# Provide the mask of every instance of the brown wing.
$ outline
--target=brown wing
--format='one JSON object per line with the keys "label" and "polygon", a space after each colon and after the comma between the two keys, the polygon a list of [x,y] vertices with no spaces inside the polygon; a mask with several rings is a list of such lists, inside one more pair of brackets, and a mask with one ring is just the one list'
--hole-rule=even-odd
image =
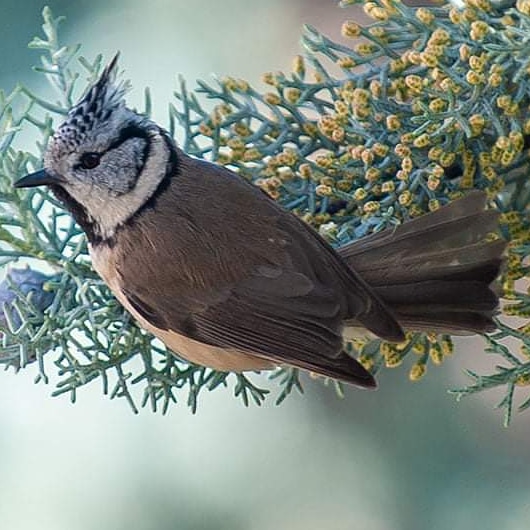
{"label": "brown wing", "polygon": [[173,177],[163,194],[130,221],[134,230],[119,231],[117,266],[124,292],[135,309],[157,327],[173,330],[197,340],[218,346],[236,348],[283,363],[301,366],[324,373],[325,360],[339,359],[342,367],[342,321],[353,318],[370,321],[368,326],[394,339],[401,338],[401,330],[393,318],[370,290],[312,230],[229,171],[181,156],[181,171]]}

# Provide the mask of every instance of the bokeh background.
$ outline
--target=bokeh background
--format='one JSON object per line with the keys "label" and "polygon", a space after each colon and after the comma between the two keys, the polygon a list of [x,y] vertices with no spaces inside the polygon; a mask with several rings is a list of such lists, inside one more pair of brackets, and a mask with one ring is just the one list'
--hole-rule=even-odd
{"label": "bokeh background", "polygon": [[[507,431],[493,406],[500,395],[484,394],[456,403],[446,390],[466,383],[463,367],[482,369],[482,341],[464,338],[457,343],[455,358],[438,368],[431,368],[423,382],[409,383],[405,367],[382,373],[377,393],[348,389],[342,401],[319,382],[306,379],[306,395],[293,397],[279,407],[247,408],[222,389],[203,397],[196,416],[181,404],[164,417],[145,410],[135,417],[124,401],[109,401],[96,383],[80,392],[77,403],[50,397],[52,386],[33,385],[34,369],[0,373],[0,527],[7,530],[186,529],[201,530],[405,530],[488,529],[522,530],[530,527],[530,415],[519,415]],[[154,118],[166,124],[166,110],[179,73],[190,82],[213,74],[238,76],[257,84],[263,71],[289,69],[292,56],[298,52],[302,23],[311,23],[332,37],[340,38],[340,23],[356,13],[339,9],[333,0],[222,0],[81,1],[50,0],[53,13],[67,15],[62,34],[64,42],[83,44],[83,53],[90,58],[101,52],[108,58],[121,49],[121,65],[135,87],[130,96],[131,104],[141,106],[143,87],[151,86],[154,102]],[[31,73],[39,55],[25,46],[41,29],[41,1],[0,0],[0,87],[9,90],[19,80],[38,90],[41,76]]]}

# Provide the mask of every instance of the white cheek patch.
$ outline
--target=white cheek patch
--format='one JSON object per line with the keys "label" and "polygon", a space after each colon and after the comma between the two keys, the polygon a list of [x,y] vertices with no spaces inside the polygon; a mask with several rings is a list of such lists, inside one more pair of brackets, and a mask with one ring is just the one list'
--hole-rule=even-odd
{"label": "white cheek patch", "polygon": [[101,184],[107,186],[114,196],[118,196],[123,195],[131,191],[136,185],[138,181],[145,164],[145,154],[148,143],[144,138],[132,138],[117,148],[106,154],[103,160],[106,178],[101,180]]}
{"label": "white cheek patch", "polygon": [[[84,208],[90,219],[94,221],[96,231],[103,239],[112,237],[117,228],[135,214],[152,195],[166,175],[170,154],[170,149],[162,136],[162,132],[157,132],[150,137],[149,150],[143,165],[139,170],[135,163],[132,142],[124,152],[116,153],[119,149],[114,149],[107,154],[112,158],[96,168],[104,173],[99,175],[90,182],[79,182],[67,190]],[[116,187],[116,182],[121,179],[123,188]],[[133,180],[132,186],[127,190],[129,179]],[[137,143],[133,148],[138,149],[141,143]],[[146,146],[148,140],[143,140]],[[119,194],[121,188],[124,192]],[[109,183],[112,182],[112,190]]]}

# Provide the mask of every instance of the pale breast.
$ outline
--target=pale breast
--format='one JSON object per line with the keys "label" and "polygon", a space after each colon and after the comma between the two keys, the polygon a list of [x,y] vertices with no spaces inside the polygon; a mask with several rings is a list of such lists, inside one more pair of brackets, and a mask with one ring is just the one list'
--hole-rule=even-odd
{"label": "pale breast", "polygon": [[201,343],[170,330],[159,329],[152,325],[133,308],[121,290],[120,281],[116,272],[112,249],[104,245],[99,245],[95,248],[90,248],[90,253],[94,269],[106,283],[120,302],[142,327],[160,339],[164,344],[178,355],[196,364],[209,367],[221,371],[245,371],[271,369],[276,366],[272,362],[235,349],[226,349]]}

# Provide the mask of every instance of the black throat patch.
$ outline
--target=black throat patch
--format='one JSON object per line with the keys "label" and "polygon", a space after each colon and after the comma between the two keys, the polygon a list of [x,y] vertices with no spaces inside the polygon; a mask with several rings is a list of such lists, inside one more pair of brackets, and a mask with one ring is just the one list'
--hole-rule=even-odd
{"label": "black throat patch", "polygon": [[98,234],[95,222],[89,218],[84,207],[77,201],[63,188],[57,185],[52,185],[50,188],[55,197],[68,209],[76,221],[86,234],[90,244],[95,245],[102,242],[103,238]]}

